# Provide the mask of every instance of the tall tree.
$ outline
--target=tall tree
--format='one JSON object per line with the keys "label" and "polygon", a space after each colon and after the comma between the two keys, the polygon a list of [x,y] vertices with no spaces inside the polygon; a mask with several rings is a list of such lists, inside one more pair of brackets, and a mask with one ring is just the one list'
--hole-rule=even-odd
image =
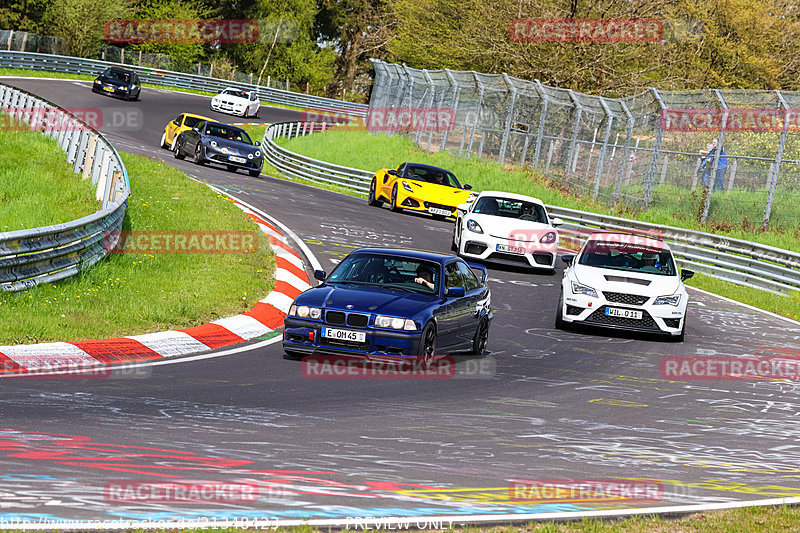
{"label": "tall tree", "polygon": [[64,54],[80,57],[89,57],[99,48],[102,42],[104,26],[107,21],[126,16],[129,12],[128,4],[123,0],[57,0],[48,6],[44,16],[44,31],[50,35],[62,38]]}

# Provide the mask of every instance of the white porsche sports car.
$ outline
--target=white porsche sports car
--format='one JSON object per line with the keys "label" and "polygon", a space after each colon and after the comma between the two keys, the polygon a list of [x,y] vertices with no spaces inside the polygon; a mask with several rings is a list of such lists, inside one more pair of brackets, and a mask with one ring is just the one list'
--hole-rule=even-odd
{"label": "white porsche sports car", "polygon": [[564,329],[568,324],[579,324],[671,335],[677,340],[683,340],[688,296],[683,281],[692,277],[695,273],[685,268],[680,274],[668,245],[662,241],[628,234],[612,233],[595,233],[590,236],[576,255],[566,255],[561,258],[569,265],[564,274],[556,318],[556,327]]}
{"label": "white porsche sports car", "polygon": [[258,117],[260,109],[260,101],[256,92],[243,90],[234,88],[227,88],[217,95],[212,97],[210,106],[213,111],[245,117]]}
{"label": "white porsche sports car", "polygon": [[550,218],[543,203],[537,198],[507,192],[483,191],[472,202],[458,206],[455,226],[452,241],[452,249],[465,258],[476,260],[488,260],[511,264],[522,265],[554,271],[559,240],[556,226],[563,223],[559,218]]}

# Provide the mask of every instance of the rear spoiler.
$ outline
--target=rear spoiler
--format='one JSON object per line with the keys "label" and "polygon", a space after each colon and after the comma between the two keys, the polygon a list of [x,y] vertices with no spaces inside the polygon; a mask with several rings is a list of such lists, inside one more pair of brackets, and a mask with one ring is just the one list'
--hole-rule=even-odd
{"label": "rear spoiler", "polygon": [[486,280],[488,276],[488,270],[483,264],[471,262],[467,262],[467,265],[472,269],[478,270],[482,273],[481,284],[485,284]]}

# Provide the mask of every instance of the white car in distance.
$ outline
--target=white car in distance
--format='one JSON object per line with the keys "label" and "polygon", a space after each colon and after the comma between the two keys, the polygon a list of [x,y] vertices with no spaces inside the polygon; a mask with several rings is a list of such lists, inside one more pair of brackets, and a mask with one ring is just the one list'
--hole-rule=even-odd
{"label": "white car in distance", "polygon": [[566,329],[571,323],[667,335],[681,342],[684,338],[688,294],[683,282],[693,276],[695,272],[685,269],[679,274],[673,255],[667,244],[659,240],[622,233],[592,233],[576,255],[563,255],[562,260],[569,265],[564,274],[555,322],[558,329]]}
{"label": "white car in distance", "polygon": [[210,106],[212,110],[223,113],[245,117],[258,117],[260,109],[260,101],[256,92],[233,88],[227,88],[217,95],[212,97]]}
{"label": "white car in distance", "polygon": [[451,248],[460,256],[472,260],[490,261],[555,271],[559,237],[556,227],[564,223],[559,218],[550,218],[543,203],[537,198],[513,193],[494,191],[482,191],[473,201],[458,206]]}

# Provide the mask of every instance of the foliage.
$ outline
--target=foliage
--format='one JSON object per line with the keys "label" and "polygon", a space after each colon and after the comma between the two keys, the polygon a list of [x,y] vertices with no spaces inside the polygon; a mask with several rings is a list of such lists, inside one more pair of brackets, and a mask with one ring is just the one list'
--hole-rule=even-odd
{"label": "foliage", "polygon": [[70,55],[80,57],[90,57],[98,50],[102,41],[104,24],[110,20],[124,17],[129,11],[127,3],[123,0],[59,0],[50,3],[42,17],[46,32],[50,35],[64,39],[63,51],[65,55]]}

